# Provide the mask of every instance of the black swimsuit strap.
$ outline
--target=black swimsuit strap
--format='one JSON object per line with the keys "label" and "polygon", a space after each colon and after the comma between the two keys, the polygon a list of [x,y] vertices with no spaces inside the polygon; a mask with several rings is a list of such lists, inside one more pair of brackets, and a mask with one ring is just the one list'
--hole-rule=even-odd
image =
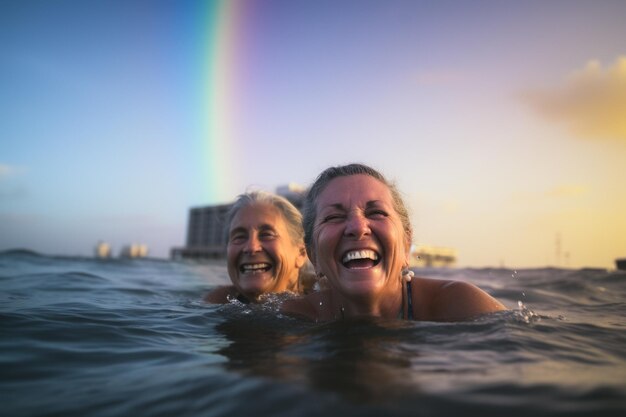
{"label": "black swimsuit strap", "polygon": [[251,301],[241,294],[237,294],[239,295],[235,298],[239,301],[244,304],[249,304],[250,302]]}
{"label": "black swimsuit strap", "polygon": [[412,296],[412,294],[411,281],[407,281],[409,282],[406,282],[407,294],[408,307],[407,318],[409,320],[413,320]]}

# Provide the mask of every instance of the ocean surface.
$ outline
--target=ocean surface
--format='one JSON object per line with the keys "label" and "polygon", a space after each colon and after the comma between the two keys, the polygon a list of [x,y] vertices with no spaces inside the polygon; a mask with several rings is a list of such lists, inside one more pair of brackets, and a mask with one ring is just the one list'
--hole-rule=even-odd
{"label": "ocean surface", "polygon": [[626,271],[554,269],[420,269],[417,275],[471,281],[504,302],[511,310],[460,323],[411,322],[399,320],[354,320],[323,324],[307,323],[277,314],[280,297],[272,297],[261,305],[208,305],[201,300],[204,292],[229,280],[224,265],[147,259],[136,260],[51,257],[25,252],[0,252],[0,414],[7,417],[34,416],[384,416],[626,416]]}

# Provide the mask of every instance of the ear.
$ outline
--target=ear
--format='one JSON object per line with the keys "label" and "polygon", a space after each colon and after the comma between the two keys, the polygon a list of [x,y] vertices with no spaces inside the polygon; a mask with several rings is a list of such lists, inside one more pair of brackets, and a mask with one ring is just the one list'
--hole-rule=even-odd
{"label": "ear", "polygon": [[300,269],[305,263],[307,259],[307,256],[306,251],[304,245],[302,245],[298,247],[298,255],[296,258],[295,265],[297,269]]}
{"label": "ear", "polygon": [[411,242],[410,238],[407,238],[405,242],[405,254],[404,264],[408,266],[412,265],[411,264]]}

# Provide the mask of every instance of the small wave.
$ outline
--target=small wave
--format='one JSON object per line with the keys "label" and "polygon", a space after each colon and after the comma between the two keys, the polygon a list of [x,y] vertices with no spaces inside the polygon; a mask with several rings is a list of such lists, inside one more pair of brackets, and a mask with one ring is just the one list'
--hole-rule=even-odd
{"label": "small wave", "polygon": [[12,249],[1,251],[0,252],[0,257],[41,257],[45,256],[35,251],[27,249],[21,248],[15,248],[17,249]]}

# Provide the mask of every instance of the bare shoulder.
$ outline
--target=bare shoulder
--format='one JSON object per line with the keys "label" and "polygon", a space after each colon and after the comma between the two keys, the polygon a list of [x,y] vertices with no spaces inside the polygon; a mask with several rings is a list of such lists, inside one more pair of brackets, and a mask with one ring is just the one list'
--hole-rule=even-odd
{"label": "bare shoulder", "polygon": [[326,291],[318,291],[305,296],[286,300],[281,307],[281,313],[294,317],[300,318],[311,321],[317,321],[321,318],[319,306],[324,304],[324,301],[327,297]]}
{"label": "bare shoulder", "polygon": [[235,287],[231,285],[227,286],[221,286],[214,289],[207,293],[203,298],[205,302],[216,304],[224,304],[229,302],[229,298],[237,296],[237,291]]}
{"label": "bare shoulder", "polygon": [[426,316],[428,320],[447,321],[466,320],[484,314],[503,310],[507,309],[504,305],[481,289],[471,283],[460,281],[440,280],[424,278],[420,278],[418,282],[422,291],[419,297],[421,305],[425,307],[421,312],[421,316]]}

